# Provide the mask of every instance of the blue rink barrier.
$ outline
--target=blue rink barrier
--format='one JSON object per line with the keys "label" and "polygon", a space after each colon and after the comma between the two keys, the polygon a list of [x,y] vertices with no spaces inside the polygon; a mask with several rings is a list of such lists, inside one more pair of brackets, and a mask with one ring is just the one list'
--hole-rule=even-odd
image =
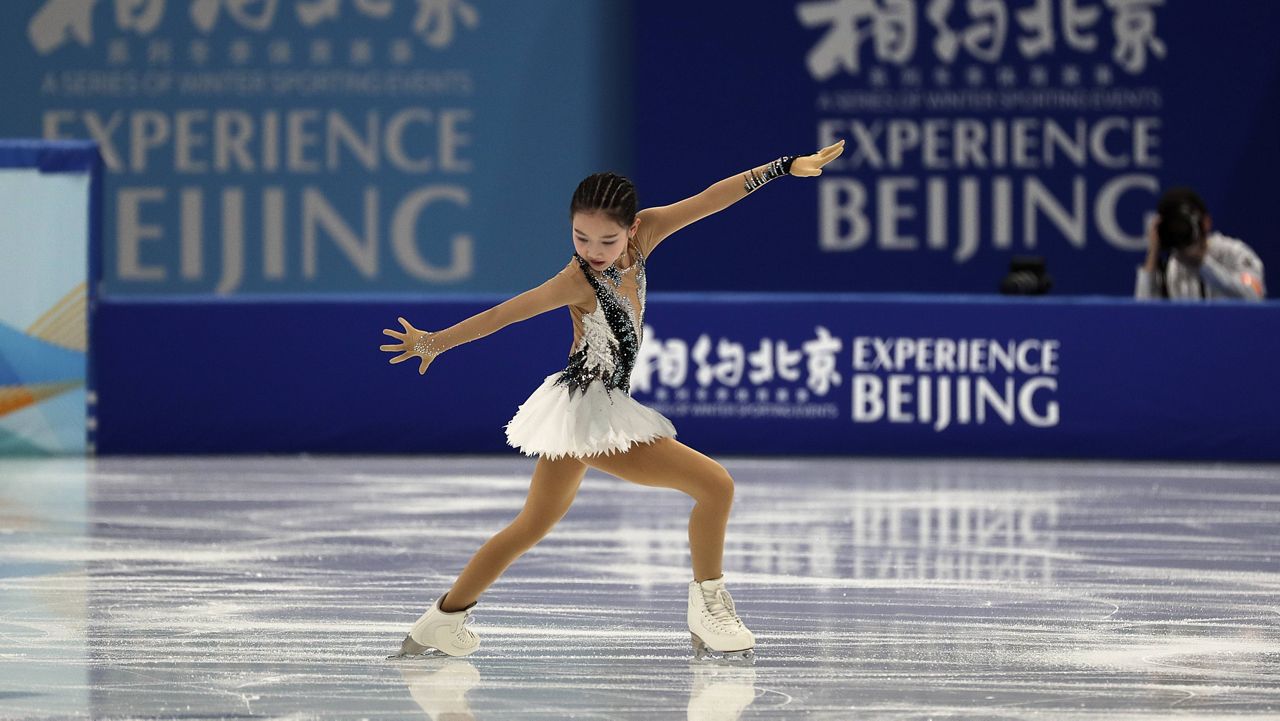
{"label": "blue rink barrier", "polygon": [[[1115,299],[1020,299],[922,296],[652,294],[632,390],[634,397],[671,417],[683,442],[710,453],[1280,460],[1280,391],[1272,372],[1280,341],[1280,305],[1140,303]],[[444,354],[420,377],[413,362],[392,366],[379,348],[399,314],[422,328],[442,328],[499,300],[472,296],[426,302],[416,298],[194,302],[103,298],[96,309],[97,341],[92,355],[98,382],[98,450],[104,454],[183,453],[507,453],[502,427],[543,377],[563,367],[571,339],[567,309],[545,314]]]}

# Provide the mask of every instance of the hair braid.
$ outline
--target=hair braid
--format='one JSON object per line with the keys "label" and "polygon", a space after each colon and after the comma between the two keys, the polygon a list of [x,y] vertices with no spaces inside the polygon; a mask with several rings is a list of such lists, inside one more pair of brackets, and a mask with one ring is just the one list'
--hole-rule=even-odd
{"label": "hair braid", "polygon": [[577,188],[572,198],[570,210],[572,215],[579,212],[602,212],[621,225],[629,226],[634,222],[637,211],[637,195],[634,185],[628,178],[611,172],[594,174],[583,180]]}

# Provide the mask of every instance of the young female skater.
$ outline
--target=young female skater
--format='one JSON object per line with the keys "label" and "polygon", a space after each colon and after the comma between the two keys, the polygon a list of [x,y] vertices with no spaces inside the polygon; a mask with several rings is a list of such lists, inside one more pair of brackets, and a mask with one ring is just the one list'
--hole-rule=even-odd
{"label": "young female skater", "polygon": [[548,376],[519,409],[506,428],[507,442],[528,455],[539,455],[525,505],[513,522],[481,546],[451,587],[416,621],[402,645],[401,655],[421,654],[430,647],[454,657],[477,651],[480,638],[464,624],[480,596],[514,560],[534,546],[567,512],[588,466],[638,484],[678,489],[696,500],[687,525],[694,579],[689,585],[687,618],[697,658],[712,655],[752,659],[755,639],[737,615],[722,578],[723,541],[733,496],[733,479],[719,463],[673,439],[676,431],[667,418],[629,397],[629,381],[642,333],[645,306],[647,258],[666,237],[689,224],[725,208],[781,175],[815,176],[844,149],[842,140],[810,156],[786,156],[718,182],[694,196],[671,205],[637,211],[636,189],[628,179],[611,173],[592,174],[577,187],[570,204],[574,254],[566,267],[544,284],[439,332],[420,331],[399,317],[403,332],[387,329],[382,332],[400,341],[380,348],[396,354],[391,364],[418,357],[420,375],[439,354],[519,321],[568,305],[575,334],[566,369]]}

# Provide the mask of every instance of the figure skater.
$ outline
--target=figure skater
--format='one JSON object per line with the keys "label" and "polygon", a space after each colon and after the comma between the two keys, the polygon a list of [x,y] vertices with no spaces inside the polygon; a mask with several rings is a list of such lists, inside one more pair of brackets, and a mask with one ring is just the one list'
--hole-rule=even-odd
{"label": "figure skater", "polygon": [[696,500],[687,525],[694,580],[688,586],[688,624],[696,656],[751,660],[755,638],[740,620],[722,577],[723,542],[733,497],[733,479],[721,464],[674,439],[676,431],[669,419],[629,397],[629,380],[641,339],[646,293],[646,261],[659,244],[678,229],[726,208],[779,176],[819,176],[824,166],[843,152],[842,140],[808,156],[787,156],[719,181],[698,194],[674,204],[637,211],[637,194],[630,180],[612,173],[594,174],[579,183],[570,204],[574,254],[565,268],[541,285],[439,332],[422,331],[399,317],[403,332],[387,329],[382,332],[401,341],[379,347],[394,354],[393,365],[417,357],[421,375],[439,354],[546,311],[569,306],[574,336],[566,369],[546,377],[505,427],[508,444],[538,458],[524,507],[510,524],[481,546],[452,585],[413,625],[402,645],[401,655],[416,655],[432,649],[454,657],[475,653],[480,639],[466,624],[481,594],[520,556],[542,539],[569,509],[588,467],[643,485],[678,489]]}

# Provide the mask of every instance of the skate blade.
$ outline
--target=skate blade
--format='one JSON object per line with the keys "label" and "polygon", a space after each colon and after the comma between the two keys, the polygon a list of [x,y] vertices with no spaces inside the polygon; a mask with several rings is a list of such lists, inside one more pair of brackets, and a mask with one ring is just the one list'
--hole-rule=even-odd
{"label": "skate blade", "polygon": [[438,649],[420,644],[413,640],[412,637],[407,635],[402,643],[399,653],[387,657],[387,660],[427,658],[448,656]]}
{"label": "skate blade", "polygon": [[733,664],[754,664],[755,658],[754,648],[723,652],[717,651],[709,646],[699,637],[691,632],[691,641],[696,661],[718,661]]}

